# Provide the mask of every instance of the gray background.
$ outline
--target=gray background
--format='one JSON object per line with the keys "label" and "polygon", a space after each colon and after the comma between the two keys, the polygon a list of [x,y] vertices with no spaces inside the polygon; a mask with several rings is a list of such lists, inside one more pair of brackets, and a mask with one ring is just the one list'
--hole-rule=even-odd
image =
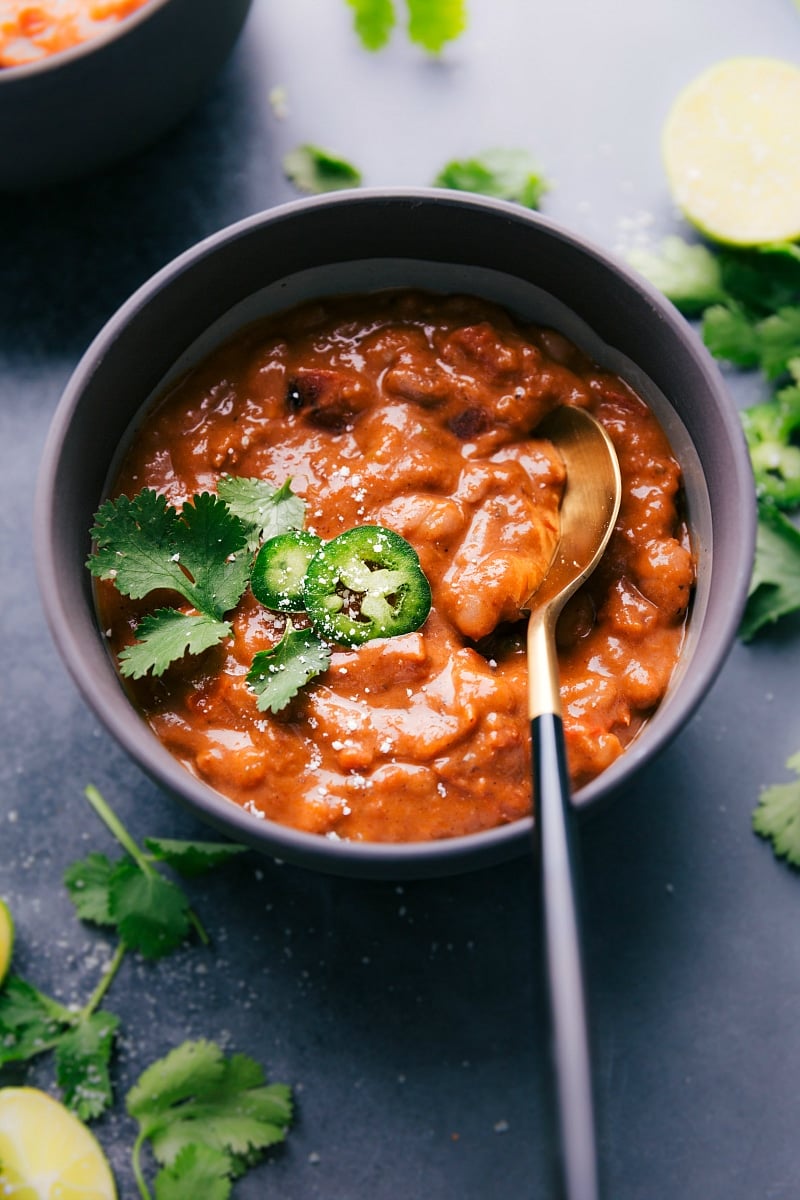
{"label": "gray background", "polygon": [[[661,4],[471,0],[469,32],[432,62],[400,36],[374,57],[357,45],[343,0],[258,0],[230,64],[191,119],[153,149],[99,177],[30,197],[0,198],[0,729],[0,892],[17,916],[17,970],[68,1002],[88,996],[109,950],[106,937],[77,923],[60,880],[65,866],[90,850],[116,851],[81,795],[89,781],[101,789],[137,837],[208,835],[148,781],[98,726],[67,677],[39,613],[31,550],[31,506],[38,458],[51,414],[77,359],[103,323],[134,288],[182,249],[233,220],[296,195],[279,170],[282,153],[303,141],[313,141],[357,161],[368,184],[428,184],[444,161],[495,145],[528,147],[553,182],[542,211],[619,254],[684,228],[669,199],[658,155],[661,124],[676,91],[707,65],[737,53],[800,58],[800,16],[790,0],[675,0]],[[249,855],[189,890],[215,945],[189,948],[159,965],[127,960],[107,1002],[124,1028],[115,1070],[120,1096],[150,1061],[190,1035],[210,1037],[263,1061],[271,1077],[296,1086],[297,1121],[285,1147],[235,1187],[236,1197],[460,1198],[552,1197],[530,870],[526,861],[452,880],[397,885],[327,879]],[[702,709],[669,750],[614,805],[583,827],[588,947],[608,1196],[618,1200],[786,1200],[800,1196],[800,882],[749,829],[760,787],[786,778],[785,759],[800,747],[797,695],[800,623],[790,622],[748,648],[738,643]],[[127,1160],[134,1132],[120,1105],[96,1127],[126,1198],[135,1194]],[[737,404],[765,394],[758,377],[730,377]],[[289,113],[277,117],[268,97],[275,86],[285,87]],[[44,1062],[25,1078],[48,1087],[52,1066]]]}

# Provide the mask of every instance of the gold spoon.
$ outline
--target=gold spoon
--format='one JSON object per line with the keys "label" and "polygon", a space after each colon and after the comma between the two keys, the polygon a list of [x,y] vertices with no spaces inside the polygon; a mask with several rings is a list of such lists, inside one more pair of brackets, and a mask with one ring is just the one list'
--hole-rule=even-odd
{"label": "gold spoon", "polygon": [[536,841],[539,859],[539,884],[553,1060],[555,1097],[559,1129],[564,1200],[598,1200],[599,1192],[594,1106],[577,888],[578,875],[573,842],[573,819],[563,733],[555,641],[556,621],[566,601],[594,570],[608,542],[619,511],[621,483],[617,455],[604,429],[586,410],[565,406],[554,411],[536,428],[536,435],[551,440],[566,466],[566,483],[560,511],[560,537],[546,577],[524,607],[530,610],[527,639],[529,715],[531,726]]}

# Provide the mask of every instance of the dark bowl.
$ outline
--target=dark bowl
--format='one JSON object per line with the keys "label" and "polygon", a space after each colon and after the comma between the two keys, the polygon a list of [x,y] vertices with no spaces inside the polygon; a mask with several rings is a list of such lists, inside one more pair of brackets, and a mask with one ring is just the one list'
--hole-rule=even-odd
{"label": "dark bowl", "polygon": [[0,69],[0,191],[14,192],[37,189],[93,172],[141,149],[158,138],[192,109],[229,55],[253,0],[151,0],[111,29],[75,47],[30,64]]}
{"label": "dark bowl", "polygon": [[739,417],[705,348],[678,312],[637,275],[581,238],[522,208],[463,194],[429,190],[361,191],[293,203],[256,215],[214,235],[179,257],[138,290],[102,330],[77,367],[55,414],[42,460],[36,508],[37,563],[45,609],[57,647],[87,701],[117,739],[151,777],[216,828],[277,858],[333,873],[392,878],[446,874],[500,862],[530,848],[531,818],[480,833],[427,843],[363,844],[326,839],[255,818],[190,774],[163,748],[127,699],[98,629],[86,561],[91,524],[120,445],[142,405],[173,375],[254,317],[322,294],[408,285],[483,295],[527,317],[559,327],[601,363],[626,376],[654,408],[683,467],[689,519],[698,559],[697,587],[686,642],[666,697],[643,731],[615,763],[575,796],[581,810],[594,808],[618,791],[673,738],[703,699],[733,643],[749,584],[755,529],[754,489]]}

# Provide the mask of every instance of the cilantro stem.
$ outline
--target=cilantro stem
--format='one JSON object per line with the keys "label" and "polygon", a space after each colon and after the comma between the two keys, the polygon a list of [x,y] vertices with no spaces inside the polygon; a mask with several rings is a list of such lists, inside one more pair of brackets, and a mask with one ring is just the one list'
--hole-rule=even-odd
{"label": "cilantro stem", "polygon": [[132,1169],[142,1200],[152,1200],[151,1195],[146,1183],[140,1162],[141,1150],[147,1135],[141,1130],[134,1144],[131,1156]]}
{"label": "cilantro stem", "polygon": [[[95,786],[90,784],[85,789],[85,794],[95,811],[136,864],[145,874],[151,877],[158,874],[157,868],[152,865],[153,861],[152,857],[141,850]],[[190,921],[202,943],[207,946],[211,941],[208,934],[194,910],[189,907],[188,914]]]}
{"label": "cilantro stem", "polygon": [[189,908],[188,913],[189,918],[196,932],[202,943],[206,946],[210,944],[210,938],[198,916],[192,908]]}
{"label": "cilantro stem", "polygon": [[145,874],[150,875],[154,873],[153,869],[145,856],[130,835],[124,826],[96,788],[92,785],[88,785],[85,789],[85,794],[95,811],[136,864]]}
{"label": "cilantro stem", "polygon": [[40,1001],[42,1005],[47,1011],[49,1016],[55,1020],[68,1025],[74,1021],[74,1014],[73,1010],[57,1001],[52,997],[43,993],[36,989]]}
{"label": "cilantro stem", "polygon": [[27,1050],[22,1058],[14,1059],[8,1059],[2,1064],[5,1068],[6,1062],[27,1062],[57,1048],[63,1039],[63,1035],[77,1022],[74,1013],[70,1013],[70,1022],[65,1022],[63,1028],[51,1038],[37,1040],[36,1046]]}
{"label": "cilantro stem", "polygon": [[109,964],[88,1000],[78,1015],[78,1020],[84,1020],[90,1017],[99,1006],[115,977],[124,957],[127,948],[124,942],[120,941]]}

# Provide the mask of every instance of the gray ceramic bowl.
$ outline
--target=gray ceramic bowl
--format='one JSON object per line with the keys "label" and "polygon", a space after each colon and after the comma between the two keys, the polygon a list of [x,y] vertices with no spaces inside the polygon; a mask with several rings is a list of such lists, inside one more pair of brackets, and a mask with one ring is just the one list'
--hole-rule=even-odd
{"label": "gray ceramic bowl", "polygon": [[102,168],[150,144],[191,110],[228,56],[247,16],[252,0],[151,0],[107,33],[35,63],[0,70],[0,190],[16,192],[55,184]]}
{"label": "gray ceramic bowl", "polygon": [[369,877],[411,877],[461,871],[507,859],[528,849],[531,819],[473,835],[425,844],[370,845],[333,841],[256,819],[187,772],[160,744],[127,700],[96,625],[89,574],[84,567],[93,515],[102,497],[111,462],[141,406],[166,380],[252,318],[312,296],[401,285],[471,292],[502,302],[525,317],[559,326],[607,366],[625,373],[654,407],[683,466],[690,522],[699,559],[699,577],[686,645],[666,698],[646,728],[614,765],[576,795],[578,805],[588,810],[616,792],[675,735],[707,692],[733,642],[748,584],[754,540],[754,490],[739,418],[705,349],[678,313],[641,279],[576,236],[521,208],[452,192],[364,190],[290,204],[247,219],[190,249],[143,286],[106,325],[77,367],[55,415],[42,461],[36,515],[38,571],[46,612],[58,648],[84,696],[117,739],[155,780],[220,830],[271,855],[320,870]]}

